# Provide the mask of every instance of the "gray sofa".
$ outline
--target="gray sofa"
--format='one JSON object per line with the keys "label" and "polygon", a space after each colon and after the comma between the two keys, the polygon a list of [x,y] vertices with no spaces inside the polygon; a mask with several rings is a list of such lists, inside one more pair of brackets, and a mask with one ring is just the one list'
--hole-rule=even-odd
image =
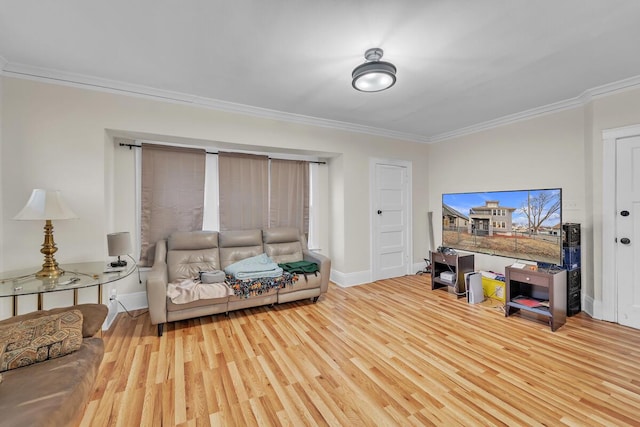
{"label": "gray sofa", "polygon": [[[322,255],[309,251],[304,238],[296,228],[271,228],[260,230],[175,232],[168,239],[157,242],[154,264],[148,275],[146,284],[150,317],[153,324],[158,326],[158,336],[162,335],[164,323],[169,322],[222,313],[240,309],[313,298],[314,303],[323,293],[327,292],[331,265],[330,259]],[[235,262],[264,253],[277,263],[286,263],[304,260],[315,262],[319,267],[319,274],[299,275],[299,280],[292,285],[271,289],[258,295],[244,296],[235,295],[218,298],[202,299],[183,304],[174,304],[167,296],[167,287],[169,283],[197,277],[200,271],[222,270]]]}
{"label": "gray sofa", "polygon": [[0,387],[0,426],[74,426],[80,422],[87,404],[93,393],[98,370],[104,355],[104,346],[102,338],[93,336],[100,330],[108,311],[106,306],[101,304],[81,304],[69,307],[38,311],[17,316],[0,321],[0,326],[60,313],[72,309],[78,309],[83,315],[82,328],[83,341],[78,350],[66,355],[3,372]]}

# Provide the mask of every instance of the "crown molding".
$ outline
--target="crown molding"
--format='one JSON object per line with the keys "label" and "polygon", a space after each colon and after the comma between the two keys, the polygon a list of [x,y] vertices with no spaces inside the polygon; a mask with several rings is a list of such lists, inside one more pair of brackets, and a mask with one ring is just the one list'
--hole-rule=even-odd
{"label": "crown molding", "polygon": [[629,78],[607,84],[586,90],[581,96],[585,104],[592,99],[596,99],[603,96],[608,96],[617,93],[635,89],[640,85],[640,76],[634,76]]}
{"label": "crown molding", "polygon": [[582,107],[594,99],[637,88],[640,86],[640,76],[636,76],[608,84],[586,90],[577,97],[538,107],[466,127],[457,130],[436,135],[427,139],[429,143],[434,143],[443,141],[506,125],[549,114],[569,109]]}
{"label": "crown molding", "polygon": [[553,113],[563,110],[579,107],[584,105],[579,96],[573,99],[561,101],[521,112],[508,115],[502,117],[452,131],[433,136],[429,139],[429,143],[434,143],[468,135],[482,131],[491,129],[522,121],[535,117]]}
{"label": "crown molding", "polygon": [[415,134],[296,114],[192,95],[184,93],[164,90],[142,85],[131,84],[113,80],[8,62],[4,57],[0,56],[0,74],[5,76],[51,83],[105,92],[152,99],[175,103],[192,105],[223,112],[241,114],[261,118],[359,133],[419,143],[435,143],[460,137],[564,110],[581,107],[593,99],[640,87],[640,75],[586,90],[577,97],[538,107],[429,137]]}
{"label": "crown molding", "polygon": [[136,97],[141,97],[183,104],[187,104],[224,112],[242,114],[260,118],[269,119],[346,131],[354,132],[420,143],[428,143],[428,138],[418,135],[333,120],[319,118],[257,107],[177,92],[169,91],[141,85],[130,84],[122,82],[79,74],[30,66],[21,64],[7,63],[2,69],[2,74],[11,77],[45,82],[112,93],[123,94]]}

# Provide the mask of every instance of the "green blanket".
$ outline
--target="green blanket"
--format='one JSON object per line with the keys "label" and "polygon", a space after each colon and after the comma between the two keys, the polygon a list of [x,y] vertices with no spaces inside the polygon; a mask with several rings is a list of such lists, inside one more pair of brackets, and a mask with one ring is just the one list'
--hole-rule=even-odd
{"label": "green blanket", "polygon": [[319,268],[317,264],[313,262],[303,260],[295,262],[285,263],[278,264],[284,271],[293,274],[301,274],[305,276],[305,280],[307,278],[307,274],[312,274],[317,275]]}

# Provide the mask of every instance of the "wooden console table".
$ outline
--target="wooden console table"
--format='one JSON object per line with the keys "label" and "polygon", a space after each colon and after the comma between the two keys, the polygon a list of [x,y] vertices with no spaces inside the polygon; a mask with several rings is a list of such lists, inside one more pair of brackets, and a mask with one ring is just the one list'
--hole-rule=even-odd
{"label": "wooden console table", "polygon": [[[474,254],[447,254],[431,251],[431,271],[432,289],[446,287],[459,298],[466,296],[464,278],[465,273],[469,273],[474,271]],[[439,276],[444,272],[452,272],[454,278],[451,282],[443,280]]]}
{"label": "wooden console table", "polygon": [[78,304],[78,289],[98,286],[98,303],[102,304],[102,286],[122,279],[133,273],[137,267],[136,262],[131,261],[124,267],[115,271],[105,272],[107,266],[106,262],[90,262],[61,265],[65,273],[54,279],[35,277],[36,268],[4,272],[0,273],[0,298],[9,297],[13,298],[13,308],[12,312],[14,316],[18,313],[18,296],[38,294],[37,309],[41,311],[43,304],[43,297],[44,293],[73,290],[74,305]]}
{"label": "wooden console table", "polygon": [[[556,330],[566,322],[567,299],[566,284],[566,270],[544,271],[532,271],[508,266],[505,270],[506,288],[506,298],[505,317],[519,311],[525,311],[545,317],[552,331]],[[536,304],[537,300],[541,304]]]}

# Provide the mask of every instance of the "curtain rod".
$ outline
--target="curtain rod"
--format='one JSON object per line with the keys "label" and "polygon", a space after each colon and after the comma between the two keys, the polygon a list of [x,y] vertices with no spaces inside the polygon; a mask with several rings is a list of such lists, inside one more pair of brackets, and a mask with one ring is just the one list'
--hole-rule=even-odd
{"label": "curtain rod", "polygon": [[[119,143],[119,146],[128,147],[130,150],[135,147],[136,148],[140,148],[143,146],[141,145],[123,143]],[[308,163],[317,164],[326,164],[326,162],[320,161],[307,161]],[[205,151],[206,154],[214,155],[218,155],[220,153],[216,152]],[[272,157],[268,157],[269,160],[273,159]]]}

